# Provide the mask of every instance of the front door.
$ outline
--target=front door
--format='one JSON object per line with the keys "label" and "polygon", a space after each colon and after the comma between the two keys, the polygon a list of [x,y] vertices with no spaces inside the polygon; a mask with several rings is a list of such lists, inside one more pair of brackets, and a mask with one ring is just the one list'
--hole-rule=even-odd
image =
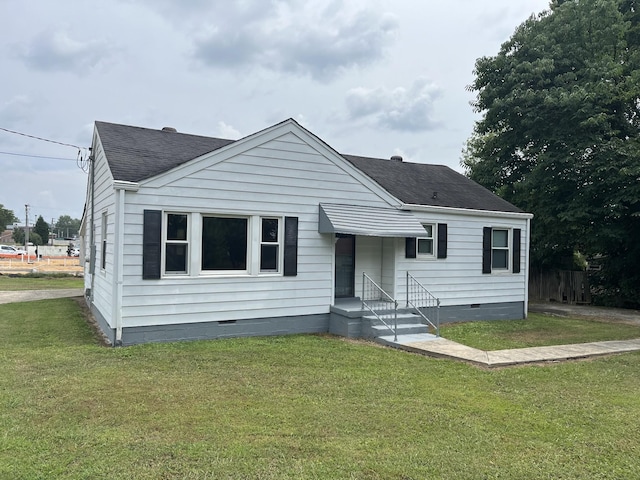
{"label": "front door", "polygon": [[337,234],[337,238],[335,246],[335,298],[355,297],[355,289],[354,285],[355,281],[355,236],[342,234]]}

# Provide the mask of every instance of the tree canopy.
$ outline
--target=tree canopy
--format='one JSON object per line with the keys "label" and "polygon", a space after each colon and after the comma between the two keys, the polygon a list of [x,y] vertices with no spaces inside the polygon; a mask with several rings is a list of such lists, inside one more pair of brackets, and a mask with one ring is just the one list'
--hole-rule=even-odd
{"label": "tree canopy", "polygon": [[557,0],[551,2],[549,10],[531,17],[518,27],[496,56],[479,58],[475,66],[475,80],[469,88],[478,93],[473,107],[482,114],[467,145],[462,162],[470,177],[521,208],[534,214],[532,225],[531,259],[533,267],[558,266],[576,250],[605,264],[602,290],[621,304],[638,304],[637,293],[640,283],[640,124],[640,14],[637,0]]}
{"label": "tree canopy", "polygon": [[59,230],[60,235],[63,237],[73,236],[78,234],[80,228],[81,220],[77,219],[73,219],[68,215],[61,215],[57,221],[55,227],[56,230]]}
{"label": "tree canopy", "polygon": [[13,224],[14,222],[18,222],[18,218],[15,215],[13,211],[8,209],[4,208],[4,205],[0,204],[0,232],[5,230],[7,225]]}
{"label": "tree canopy", "polygon": [[[15,228],[12,234],[12,237],[15,243],[21,245],[25,244],[25,228]],[[35,231],[30,231],[29,236],[29,243],[35,245],[43,245],[44,243],[41,238],[39,234]]]}

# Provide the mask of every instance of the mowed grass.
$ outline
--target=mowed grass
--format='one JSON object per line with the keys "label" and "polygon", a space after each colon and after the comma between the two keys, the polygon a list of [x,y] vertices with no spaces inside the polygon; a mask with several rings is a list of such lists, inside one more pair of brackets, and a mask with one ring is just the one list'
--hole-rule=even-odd
{"label": "mowed grass", "polygon": [[530,314],[526,320],[504,320],[482,321],[443,325],[440,332],[443,337],[482,350],[493,350],[579,343],[640,338],[640,325],[627,324],[618,322],[580,319],[537,314]]}
{"label": "mowed grass", "polygon": [[640,381],[640,354],[627,354],[577,362],[487,370],[454,361],[440,360],[329,336],[294,336],[157,344],[113,349],[99,346],[73,299],[59,299],[0,306],[0,478],[21,479],[285,479],[480,479],[491,478],[636,479],[640,470]]}
{"label": "mowed grass", "polygon": [[0,291],[42,290],[59,289],[84,288],[83,277],[77,277],[66,274],[42,274],[8,275],[4,274],[0,276]]}

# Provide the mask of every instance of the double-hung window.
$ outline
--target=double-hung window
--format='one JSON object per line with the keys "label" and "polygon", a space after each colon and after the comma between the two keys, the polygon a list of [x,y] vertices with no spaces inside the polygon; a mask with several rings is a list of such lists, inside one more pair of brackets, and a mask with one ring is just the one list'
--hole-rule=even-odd
{"label": "double-hung window", "polygon": [[267,218],[261,217],[260,222],[260,272],[279,272],[280,268],[280,240],[281,236],[280,229],[280,220],[277,218]]}
{"label": "double-hung window", "polygon": [[417,239],[417,253],[418,257],[434,257],[434,231],[435,229],[433,224],[423,224],[423,228],[425,229],[425,236]]}
{"label": "double-hung window", "polygon": [[424,229],[424,235],[417,237],[407,237],[405,243],[405,258],[434,259],[446,259],[448,247],[447,245],[448,231],[448,227],[446,223],[426,223],[422,225]]}
{"label": "double-hung window", "polygon": [[165,239],[165,273],[170,274],[184,274],[188,273],[188,255],[189,251],[188,230],[188,215],[183,213],[168,213],[166,216]]}
{"label": "double-hung window", "polygon": [[520,273],[521,253],[521,229],[517,228],[505,228],[483,227],[482,273],[489,274],[493,272],[502,273],[508,272],[515,273]]}
{"label": "double-hung window", "polygon": [[492,229],[492,242],[491,249],[492,247],[491,262],[492,270],[509,270],[509,230],[505,229]]}

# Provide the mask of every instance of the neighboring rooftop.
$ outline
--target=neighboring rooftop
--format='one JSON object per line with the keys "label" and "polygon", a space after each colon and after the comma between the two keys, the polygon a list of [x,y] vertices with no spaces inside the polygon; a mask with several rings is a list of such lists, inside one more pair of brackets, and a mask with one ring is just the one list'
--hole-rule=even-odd
{"label": "neighboring rooftop", "polygon": [[[446,166],[406,162],[396,159],[385,159],[346,155],[341,155],[350,163],[403,203],[469,209],[511,212],[523,212],[521,210],[463,175]],[[179,133],[169,129],[152,129],[97,121],[96,127],[114,179],[137,182],[165,172],[191,160],[235,142],[231,140]]]}

